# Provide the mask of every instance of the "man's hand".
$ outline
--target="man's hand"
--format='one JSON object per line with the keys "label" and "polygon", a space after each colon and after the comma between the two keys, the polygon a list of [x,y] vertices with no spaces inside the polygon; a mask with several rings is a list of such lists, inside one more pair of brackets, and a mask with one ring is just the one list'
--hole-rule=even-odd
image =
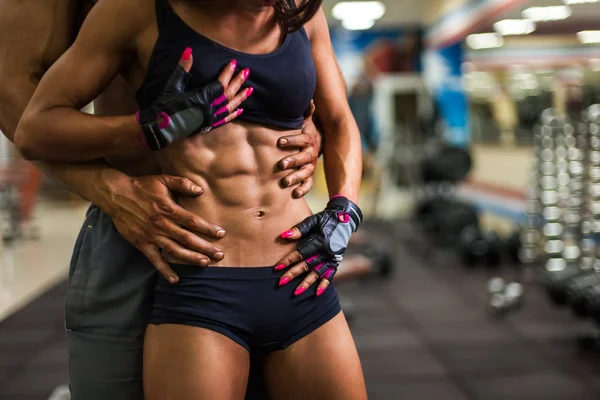
{"label": "man's hand", "polygon": [[164,277],[172,283],[178,283],[178,277],[163,257],[160,250],[190,265],[208,266],[211,259],[218,261],[223,259],[224,255],[222,251],[196,234],[218,239],[224,237],[225,229],[208,222],[178,205],[175,201],[172,193],[185,196],[198,197],[204,192],[201,188],[188,179],[166,175],[136,177],[129,180],[130,184],[116,191],[112,200],[109,214],[113,219],[117,229],[125,239],[141,251]]}
{"label": "man's hand", "polygon": [[317,162],[321,145],[322,136],[315,124],[313,120],[313,116],[315,109],[314,102],[311,103],[305,114],[305,119],[303,124],[301,133],[296,135],[283,137],[279,139],[278,146],[282,148],[301,148],[300,152],[296,154],[288,156],[281,160],[277,165],[283,170],[291,169],[295,170],[282,179],[281,183],[283,187],[289,187],[301,182],[301,185],[293,191],[294,198],[300,198],[310,191],[313,184],[313,176]]}

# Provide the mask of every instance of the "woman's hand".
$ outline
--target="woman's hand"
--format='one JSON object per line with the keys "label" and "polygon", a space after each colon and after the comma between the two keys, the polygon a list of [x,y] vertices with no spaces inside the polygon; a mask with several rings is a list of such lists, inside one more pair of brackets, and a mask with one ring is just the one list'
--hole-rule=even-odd
{"label": "woman's hand", "polygon": [[163,277],[172,283],[178,283],[178,276],[164,259],[161,250],[191,265],[208,266],[211,259],[219,261],[225,256],[221,250],[208,241],[201,238],[196,233],[212,238],[219,239],[225,236],[225,230],[184,209],[176,203],[172,193],[185,196],[196,197],[202,194],[203,190],[188,179],[166,175],[158,175],[134,178],[118,184],[107,207],[107,212],[112,218],[119,233],[146,256]]}
{"label": "woman's hand", "polygon": [[168,81],[163,92],[153,105],[137,114],[138,121],[142,128],[142,137],[151,150],[160,150],[176,140],[186,138],[194,134],[205,134],[213,128],[230,122],[242,113],[243,109],[236,108],[252,93],[254,88],[240,89],[250,73],[249,69],[245,69],[232,79],[236,66],[236,60],[232,61],[226,66],[217,80],[200,89],[187,90],[187,86],[193,61],[191,48],[187,48],[184,52],[177,67]]}
{"label": "woman's hand", "polygon": [[313,116],[315,109],[314,102],[312,102],[304,115],[305,119],[303,124],[301,133],[296,135],[283,137],[279,139],[278,146],[282,148],[301,148],[300,152],[286,157],[278,163],[280,170],[286,170],[288,169],[295,170],[281,180],[282,187],[290,187],[301,182],[300,186],[294,189],[293,194],[293,198],[301,198],[310,191],[313,185],[313,176],[317,162],[321,145],[322,137],[321,133],[313,121]]}
{"label": "woman's hand", "polygon": [[336,196],[330,200],[324,211],[310,216],[290,230],[281,234],[281,238],[296,240],[301,239],[297,250],[284,257],[276,266],[274,270],[282,270],[294,264],[280,279],[280,286],[284,285],[304,273],[311,271],[297,288],[294,295],[298,296],[303,293],[320,278],[320,282],[315,295],[320,296],[328,287],[336,272],[351,236],[358,228],[363,219],[361,210],[355,203],[342,196]]}

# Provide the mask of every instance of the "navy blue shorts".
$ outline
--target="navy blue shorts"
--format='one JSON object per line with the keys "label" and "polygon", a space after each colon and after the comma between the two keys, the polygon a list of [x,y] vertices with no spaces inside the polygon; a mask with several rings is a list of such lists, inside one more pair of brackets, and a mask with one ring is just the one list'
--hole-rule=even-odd
{"label": "navy blue shorts", "polygon": [[247,349],[252,354],[264,354],[285,348],[309,334],[336,316],[341,310],[338,297],[332,283],[320,297],[315,296],[316,284],[299,296],[294,296],[294,292],[298,284],[303,280],[299,277],[282,287],[277,286],[282,273],[271,267],[246,268],[242,267],[201,267],[175,264],[171,266],[180,278],[180,283],[173,285],[160,276],[156,286],[153,309],[150,320],[150,324],[179,324],[201,327],[221,333]]}

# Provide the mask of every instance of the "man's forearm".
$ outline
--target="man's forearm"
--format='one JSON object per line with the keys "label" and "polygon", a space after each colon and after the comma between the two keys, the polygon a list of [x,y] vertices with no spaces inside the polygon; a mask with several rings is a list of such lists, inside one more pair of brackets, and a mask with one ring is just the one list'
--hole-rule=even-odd
{"label": "man's forearm", "polygon": [[[118,182],[129,180],[128,176],[113,168],[103,161],[94,161],[85,163],[56,163],[34,162],[35,166],[47,175],[70,191],[92,202],[108,212],[110,201],[110,194]],[[12,143],[14,140],[14,133],[24,110],[35,89],[35,83],[33,79],[11,82],[11,85],[0,88],[0,130]]]}

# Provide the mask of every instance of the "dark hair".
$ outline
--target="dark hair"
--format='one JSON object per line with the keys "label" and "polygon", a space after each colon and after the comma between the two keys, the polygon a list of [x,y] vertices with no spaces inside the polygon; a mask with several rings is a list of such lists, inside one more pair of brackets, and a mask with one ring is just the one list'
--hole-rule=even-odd
{"label": "dark hair", "polygon": [[300,29],[313,18],[321,6],[323,0],[302,0],[300,4],[296,5],[296,0],[277,0],[276,4],[273,6],[278,24],[281,26],[283,31],[290,33]]}

